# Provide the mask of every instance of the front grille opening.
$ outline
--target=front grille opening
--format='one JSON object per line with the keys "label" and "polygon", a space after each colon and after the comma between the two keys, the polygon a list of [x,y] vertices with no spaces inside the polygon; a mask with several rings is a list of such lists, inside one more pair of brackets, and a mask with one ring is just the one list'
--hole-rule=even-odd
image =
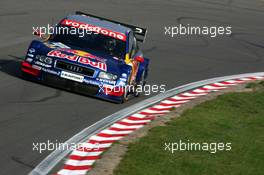
{"label": "front grille opening", "polygon": [[80,66],[66,62],[58,60],[56,64],[56,68],[58,68],[64,70],[70,71],[76,73],[84,75],[91,77],[94,75],[95,70],[91,69],[86,67]]}

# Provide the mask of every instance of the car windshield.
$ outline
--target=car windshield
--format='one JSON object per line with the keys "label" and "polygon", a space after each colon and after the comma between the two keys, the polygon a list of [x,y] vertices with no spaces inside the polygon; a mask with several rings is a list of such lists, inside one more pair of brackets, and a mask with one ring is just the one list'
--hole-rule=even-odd
{"label": "car windshield", "polygon": [[53,35],[52,39],[51,40],[56,42],[60,42],[64,44],[69,45],[75,46],[81,48],[85,50],[91,50],[104,54],[120,59],[124,59],[125,55],[125,48],[126,44],[125,41],[119,40],[108,36],[93,32],[85,30],[80,29],[76,30],[76,28],[68,27],[69,26],[64,26],[62,27],[68,29],[66,33],[64,29],[64,31],[65,32],[60,32],[57,34]]}

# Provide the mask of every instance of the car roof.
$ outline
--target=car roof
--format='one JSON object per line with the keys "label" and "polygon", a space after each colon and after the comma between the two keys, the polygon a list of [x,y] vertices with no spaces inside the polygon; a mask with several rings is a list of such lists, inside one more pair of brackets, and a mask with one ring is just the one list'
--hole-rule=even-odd
{"label": "car roof", "polygon": [[66,17],[66,19],[73,20],[80,22],[81,22],[93,25],[99,27],[108,29],[117,32],[121,32],[119,33],[125,34],[129,33],[132,29],[129,28],[116,23],[111,22],[109,21],[103,20],[96,18],[83,15],[70,15]]}

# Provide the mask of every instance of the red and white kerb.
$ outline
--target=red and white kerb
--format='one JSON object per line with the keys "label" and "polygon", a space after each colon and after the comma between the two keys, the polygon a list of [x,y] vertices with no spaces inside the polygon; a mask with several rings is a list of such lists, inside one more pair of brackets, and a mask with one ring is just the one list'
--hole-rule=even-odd
{"label": "red and white kerb", "polygon": [[216,83],[209,84],[199,88],[185,92],[181,93],[177,95],[163,100],[157,104],[142,110],[127,117],[115,123],[109,127],[92,136],[82,145],[84,147],[73,151],[69,156],[62,169],[58,171],[56,175],[86,175],[86,173],[92,169],[92,166],[97,159],[100,159],[100,155],[115,142],[119,140],[133,132],[138,129],[143,127],[157,117],[160,117],[170,112],[172,108],[177,108],[181,106],[181,105],[199,97],[204,96],[214,91],[218,91],[226,88],[230,86],[239,84],[254,80],[259,80],[264,79],[264,77],[260,76],[256,76],[252,77],[248,77],[229,80]]}

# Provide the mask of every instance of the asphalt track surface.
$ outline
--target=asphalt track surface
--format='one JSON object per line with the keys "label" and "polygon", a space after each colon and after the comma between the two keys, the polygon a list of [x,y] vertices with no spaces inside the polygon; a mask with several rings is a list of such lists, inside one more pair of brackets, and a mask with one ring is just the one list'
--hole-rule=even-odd
{"label": "asphalt track surface", "polygon": [[[165,84],[167,89],[190,82],[218,76],[260,71],[264,71],[264,25],[263,21],[264,9],[264,1],[260,0],[154,0],[131,1],[127,0],[106,0],[93,2],[82,0],[69,1],[65,0],[42,1],[36,0],[8,0],[0,2],[0,105],[0,175],[21,174],[26,174],[50,153],[49,152],[41,153],[32,151],[32,142],[46,142],[50,140],[54,142],[63,142],[81,130],[108,115],[147,97],[142,97],[132,100],[125,104],[119,105],[53,88],[24,80],[20,78],[19,64],[24,55],[28,45],[33,38],[32,34],[32,26],[45,26],[49,23],[53,24],[66,15],[78,10],[88,12],[126,22],[149,27],[147,41],[144,46],[145,55],[151,59],[149,84]],[[165,35],[164,26],[174,26],[180,23],[185,24],[209,26],[222,25],[231,25],[233,34],[229,36],[223,36],[215,38],[200,36],[177,37],[171,38]]]}

